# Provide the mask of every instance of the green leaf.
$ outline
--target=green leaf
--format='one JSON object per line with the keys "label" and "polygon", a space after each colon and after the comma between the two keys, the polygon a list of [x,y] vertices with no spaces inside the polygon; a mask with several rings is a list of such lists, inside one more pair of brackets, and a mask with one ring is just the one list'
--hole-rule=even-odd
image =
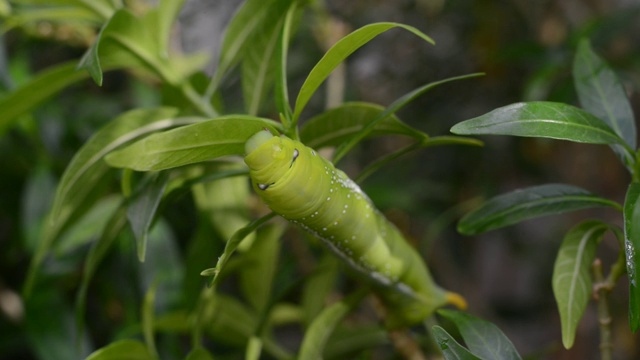
{"label": "green leaf", "polygon": [[106,125],[95,134],[80,148],[66,168],[56,192],[53,205],[48,217],[38,249],[31,263],[24,290],[26,297],[30,293],[39,267],[51,246],[62,230],[67,226],[74,215],[92,204],[100,193],[99,185],[109,179],[104,177],[110,168],[103,161],[104,156],[114,149],[144,134],[182,124],[188,124],[200,120],[196,118],[176,118],[177,110],[172,108],[159,108],[157,109],[138,109],[123,114]]}
{"label": "green leaf", "polygon": [[242,86],[246,112],[250,115],[258,115],[260,107],[267,94],[272,88],[277,63],[275,55],[286,13],[291,0],[276,0],[274,4],[268,7],[265,17],[252,36],[245,45],[246,49],[242,58]]}
{"label": "green leaf", "polygon": [[640,183],[634,182],[628,187],[624,205],[624,216],[625,250],[627,273],[629,280],[629,322],[631,330],[635,332],[640,328],[640,255],[637,253],[640,248]]}
{"label": "green leaf", "polygon": [[244,144],[249,137],[266,128],[273,132],[278,128],[278,124],[268,119],[241,115],[229,115],[160,133],[149,136],[123,149],[109,154],[106,159],[110,166],[128,168],[139,171],[155,171],[167,169],[203,161],[208,161],[221,156],[244,154]]}
{"label": "green leaf", "polygon": [[214,360],[213,356],[211,354],[208,350],[203,347],[198,346],[191,350],[185,359],[186,360]]}
{"label": "green leaf", "polygon": [[135,237],[137,246],[137,253],[139,261],[144,262],[145,258],[146,250],[147,237],[159,205],[163,197],[165,188],[168,180],[168,173],[163,172],[154,174],[143,184],[142,190],[131,199],[127,209],[127,216]]}
{"label": "green leaf", "polygon": [[180,12],[185,0],[161,0],[157,6],[157,27],[158,31],[156,33],[158,39],[154,41],[159,45],[159,51],[160,55],[168,56],[168,46],[171,40],[171,33],[172,27]]}
{"label": "green leaf", "polygon": [[305,324],[310,324],[315,317],[325,308],[330,295],[334,292],[340,264],[338,259],[332,254],[325,252],[323,256],[313,269],[313,271],[305,280],[303,285],[302,294],[301,305],[303,309]]}
{"label": "green leaf", "polygon": [[86,360],[153,360],[154,358],[149,352],[143,343],[139,341],[126,339],[127,340],[120,340],[112,343],[92,353]]}
{"label": "green leaf", "polygon": [[592,286],[591,267],[595,256],[597,244],[601,241],[604,233],[608,230],[609,226],[599,221],[591,220],[581,223],[570,230],[566,235],[560,247],[555,263],[552,280],[554,294],[560,314],[563,343],[565,348],[570,349],[574,342],[577,325],[583,314],[592,293]]}
{"label": "green leaf", "polygon": [[214,293],[211,288],[205,290],[206,294],[203,300],[202,307],[202,313],[197,316],[197,321],[200,321],[213,338],[221,342],[236,346],[246,346],[249,338],[253,335],[258,324],[259,317],[246,306],[235,298],[230,296],[218,293]]}
{"label": "green leaf", "polygon": [[263,343],[260,338],[255,336],[251,336],[248,342],[245,354],[245,360],[259,360],[262,351]]}
{"label": "green leaf", "polygon": [[68,62],[61,64],[52,66],[39,73],[28,82],[10,93],[0,98],[0,107],[2,110],[0,113],[0,137],[23,115],[33,110],[43,102],[53,95],[65,88],[89,77],[86,72],[76,70],[75,62]]}
{"label": "green leaf", "polygon": [[[305,122],[300,131],[300,135],[301,141],[310,147],[317,149],[328,146],[337,146],[351,137],[360,131],[385,110],[382,106],[373,103],[357,102],[348,102],[312,118]],[[407,125],[393,114],[390,114],[377,123],[370,134],[372,136],[391,134],[397,134],[409,136],[417,138],[427,138],[428,135]]]}
{"label": "green leaf", "polygon": [[484,359],[501,360],[513,360],[521,358],[512,343],[497,326],[492,323],[463,312],[441,309],[437,313],[455,323],[464,341],[472,353]]}
{"label": "green leaf", "polygon": [[75,308],[76,314],[76,327],[81,334],[84,330],[84,319],[86,306],[87,294],[90,283],[99,265],[106,255],[111,246],[122,231],[126,224],[126,208],[122,204],[109,219],[103,230],[99,239],[93,244],[86,257],[82,273],[82,279],[76,297],[76,304]]}
{"label": "green leaf", "polygon": [[637,136],[634,117],[626,92],[615,73],[592,49],[588,40],[584,39],[579,43],[573,66],[573,76],[575,85],[581,105],[587,111],[605,121],[618,136],[623,139],[630,148],[635,149]]}
{"label": "green leaf", "polygon": [[211,282],[212,287],[216,285],[220,278],[220,273],[242,240],[248,235],[273,218],[276,214],[272,212],[253,221],[246,226],[236,231],[232,237],[227,242],[223,253],[219,258],[216,266],[213,272],[213,276]]}
{"label": "green leaf", "polygon": [[318,360],[322,359],[322,354],[323,350],[326,346],[328,340],[335,329],[345,316],[351,312],[369,292],[367,288],[356,291],[341,301],[337,302],[326,308],[316,317],[307,330],[301,345],[297,359],[300,360]]}
{"label": "green leaf", "polygon": [[297,1],[293,1],[290,6],[285,16],[284,22],[278,43],[276,54],[277,65],[276,69],[275,92],[275,102],[285,128],[289,129],[292,119],[292,111],[289,97],[287,79],[287,58],[291,33],[294,26],[294,19],[301,11],[297,5]]}
{"label": "green leaf", "polygon": [[460,135],[479,135],[486,134],[549,138],[566,140],[583,143],[604,144],[624,144],[623,140],[604,122],[590,113],[567,104],[551,102],[530,102],[526,103],[518,103],[499,108],[479,117],[461,122],[451,128],[451,132]]}
{"label": "green leaf", "polygon": [[518,190],[492,198],[479,208],[465,215],[458,224],[458,232],[467,235],[474,235],[511,225],[525,220],[548,215],[557,214],[583,209],[602,206],[609,206],[620,209],[620,205],[613,201],[599,197],[581,188],[564,184],[547,184]]}
{"label": "green leaf", "polygon": [[449,334],[440,326],[432,326],[432,332],[434,337],[443,355],[446,360],[480,360],[482,359],[474,355],[468,350],[461,345]]}
{"label": "green leaf", "polygon": [[157,286],[158,282],[155,280],[145,293],[141,313],[142,330],[145,341],[146,347],[151,354],[153,358],[158,358],[155,342],[154,333],[155,312],[154,309]]}
{"label": "green leaf", "polygon": [[436,87],[443,84],[454,81],[484,75],[481,73],[475,73],[446,79],[430,83],[413,90],[397,99],[382,112],[370,121],[367,125],[338,148],[334,157],[334,164],[339,161],[358,143],[370,134],[378,123],[388,116],[398,111],[419,96]]}
{"label": "green leaf", "polygon": [[399,27],[408,31],[420,37],[433,45],[433,40],[415,28],[407,25],[397,23],[385,22],[366,25],[354,31],[341,39],[332,46],[318,62],[310,72],[302,86],[296,100],[293,116],[293,125],[295,126],[302,111],[317,89],[337,66],[351,54],[378,35],[390,29]]}
{"label": "green leaf", "polygon": [[246,301],[255,309],[258,314],[263,314],[267,308],[271,301],[271,293],[274,285],[273,281],[279,264],[280,240],[286,227],[284,223],[266,225],[257,231],[256,239],[248,250],[243,253],[243,263],[245,264],[239,274],[239,284]]}

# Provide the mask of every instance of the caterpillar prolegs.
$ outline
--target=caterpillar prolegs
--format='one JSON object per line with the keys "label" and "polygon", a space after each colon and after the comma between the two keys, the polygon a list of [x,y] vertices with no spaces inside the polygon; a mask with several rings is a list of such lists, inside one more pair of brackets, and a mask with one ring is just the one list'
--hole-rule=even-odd
{"label": "caterpillar prolegs", "polygon": [[312,149],[299,142],[283,136],[274,136],[267,131],[261,131],[250,138],[245,145],[245,162],[248,166],[254,189],[267,205],[275,212],[291,222],[300,226],[323,241],[325,245],[359,273],[371,279],[375,290],[387,307],[386,325],[391,328],[416,324],[432,314],[435,309],[449,303],[464,307],[464,300],[458,295],[444,290],[435,284],[422,258],[406,241],[398,229],[377,210],[364,192],[343,172]]}

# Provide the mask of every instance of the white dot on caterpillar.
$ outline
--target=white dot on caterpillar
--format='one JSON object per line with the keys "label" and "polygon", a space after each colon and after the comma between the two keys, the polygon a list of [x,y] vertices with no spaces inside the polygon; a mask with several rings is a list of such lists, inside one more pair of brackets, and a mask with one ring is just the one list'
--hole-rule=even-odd
{"label": "white dot on caterpillar", "polygon": [[344,208],[348,208],[348,205],[346,204],[345,203]]}
{"label": "white dot on caterpillar", "polygon": [[342,212],[343,214],[346,213],[346,210],[343,210]]}
{"label": "white dot on caterpillar", "polygon": [[326,201],[330,201],[331,199],[331,197],[327,197]]}

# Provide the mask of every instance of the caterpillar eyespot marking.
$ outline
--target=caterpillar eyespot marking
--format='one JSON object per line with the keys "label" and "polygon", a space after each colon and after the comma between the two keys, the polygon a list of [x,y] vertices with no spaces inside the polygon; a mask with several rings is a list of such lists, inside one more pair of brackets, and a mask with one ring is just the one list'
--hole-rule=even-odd
{"label": "caterpillar eyespot marking", "polygon": [[275,136],[263,131],[251,137],[245,144],[245,159],[253,185],[258,195],[273,211],[317,237],[353,270],[371,281],[374,290],[387,306],[386,325],[391,328],[411,325],[421,322],[438,308],[448,303],[453,303],[460,307],[465,307],[464,300],[458,295],[444,290],[434,282],[422,258],[404,238],[398,229],[379,212],[365,193],[343,172],[335,168],[333,164],[300,142],[281,136]]}

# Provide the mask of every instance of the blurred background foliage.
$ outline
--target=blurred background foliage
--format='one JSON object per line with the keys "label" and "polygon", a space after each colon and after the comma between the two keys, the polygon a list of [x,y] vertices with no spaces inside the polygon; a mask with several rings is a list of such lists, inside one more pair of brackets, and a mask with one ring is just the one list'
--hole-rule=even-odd
{"label": "blurred background foliage", "polygon": [[[301,27],[292,42],[289,63],[290,88],[298,89],[308,71],[331,43],[353,29],[377,21],[393,21],[415,26],[436,40],[436,46],[425,46],[422,40],[401,31],[387,32],[348,58],[342,83],[324,97],[314,97],[303,118],[320,112],[331,97],[344,91],[344,99],[369,101],[385,105],[422,84],[457,75],[480,71],[487,76],[444,85],[412,103],[398,114],[406,122],[433,135],[445,135],[453,124],[485,113],[497,107],[524,100],[550,100],[577,104],[570,68],[578,39],[589,36],[595,49],[617,71],[627,89],[636,116],[640,111],[640,4],[634,0],[400,0],[348,1],[328,0],[320,10],[326,20]],[[463,294],[469,301],[471,313],[496,323],[512,340],[521,353],[538,359],[597,359],[597,321],[592,303],[578,330],[576,345],[570,350],[562,350],[559,321],[550,283],[553,262],[563,234],[579,218],[597,216],[615,222],[620,218],[610,209],[587,210],[570,215],[533,221],[473,238],[457,235],[454,224],[460,216],[485,198],[521,187],[550,182],[570,183],[622,202],[629,179],[609,149],[599,146],[527,138],[485,137],[485,148],[439,147],[412,154],[366,180],[362,187],[380,208],[416,241],[440,284]],[[56,245],[76,249],[46,260],[46,281],[38,283],[38,296],[23,304],[19,294],[39,236],[38,229],[50,205],[57,181],[76,150],[100,127],[127,109],[161,104],[163,93],[154,79],[118,71],[106,72],[102,88],[87,79],[61,91],[0,135],[0,359],[70,358],[75,354],[51,334],[74,336],[73,303],[81,274],[77,264],[86,253],[90,234],[83,234],[81,226]],[[88,17],[77,23],[54,22],[25,17],[23,22],[1,24],[7,32],[0,38],[0,97],[50,66],[81,57],[96,35],[99,20]],[[134,331],[146,281],[144,268],[158,265],[136,262],[134,241],[125,235],[117,241],[119,253],[108,256],[95,277],[88,298],[93,344],[104,345],[117,329]],[[240,1],[187,0],[173,38],[173,46],[187,53],[202,51],[216,59],[223,29]],[[181,197],[162,210],[168,222],[155,227],[162,234],[147,259],[162,259],[171,279],[183,277],[186,270],[178,254],[187,250],[196,215],[190,197]],[[611,299],[615,322],[613,327],[616,359],[640,358],[640,337],[627,331],[625,286],[618,286]],[[397,139],[382,139],[368,141],[342,164],[351,176],[383,151],[403,146]],[[222,88],[228,113],[242,111],[239,79],[226,79]],[[86,230],[104,221],[98,213]],[[611,256],[615,256],[615,241],[609,241]],[[210,74],[214,68],[214,60],[203,70]],[[115,176],[106,186],[118,187]],[[272,108],[264,115],[276,117]],[[108,200],[99,206],[115,206]],[[0,14],[6,9],[0,0]]]}

